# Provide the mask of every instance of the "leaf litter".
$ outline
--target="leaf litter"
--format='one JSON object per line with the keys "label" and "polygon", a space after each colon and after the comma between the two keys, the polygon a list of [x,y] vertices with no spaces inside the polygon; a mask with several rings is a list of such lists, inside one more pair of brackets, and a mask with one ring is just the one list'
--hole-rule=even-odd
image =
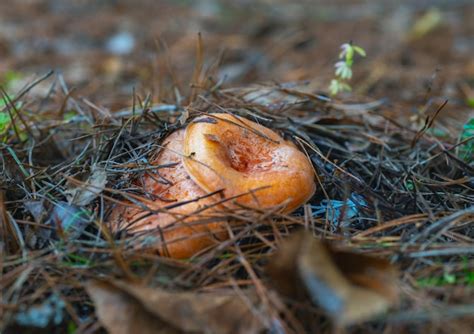
{"label": "leaf litter", "polygon": [[[472,305],[466,297],[473,294],[468,280],[460,280],[458,295],[446,285],[420,288],[416,281],[432,277],[458,277],[469,274],[473,266],[472,229],[473,169],[457,151],[458,135],[449,133],[442,141],[429,132],[418,133],[397,121],[384,101],[360,101],[356,104],[328,98],[316,92],[306,83],[273,84],[227,89],[216,88],[211,75],[196,75],[193,82],[202,92],[185,101],[180,93],[177,104],[152,104],[150,99],[133,96],[133,108],[105,117],[98,107],[67,95],[68,89],[52,90],[53,95],[40,102],[44,110],[39,120],[26,106],[17,111],[27,125],[36,124],[29,140],[16,136],[14,127],[7,128],[1,148],[0,194],[2,249],[2,328],[33,324],[17,319],[27,319],[41,303],[57,292],[66,313],[58,326],[51,318],[48,324],[65,329],[72,323],[79,331],[94,332],[102,326],[112,332],[157,331],[168,333],[192,331],[213,332],[329,332],[341,326],[363,331],[382,327],[389,331],[411,328],[427,329],[440,312],[469,326]],[[282,215],[276,210],[262,210],[243,207],[221,212],[231,222],[230,239],[186,261],[171,260],[136,248],[136,237],[112,233],[107,219],[111,207],[127,202],[141,205],[136,199],[147,193],[133,182],[153,167],[146,162],[161,149],[160,142],[168,133],[204,114],[219,111],[231,112],[257,121],[278,131],[296,143],[310,158],[317,173],[318,191],[308,204],[291,215]],[[63,105],[74,106],[78,114],[66,121],[48,111],[61,109]],[[53,160],[43,159],[48,152],[59,152]],[[63,82],[61,76],[45,77],[54,82]],[[29,240],[39,237],[45,239],[40,243]],[[70,227],[77,227],[73,233],[67,234]]]}
{"label": "leaf litter", "polygon": [[398,274],[394,267],[390,265],[389,261],[349,251],[337,250],[302,230],[293,234],[281,247],[270,260],[268,271],[276,285],[285,294],[300,301],[303,294],[332,318],[335,323],[342,325],[360,322],[374,317],[385,311],[398,301]]}
{"label": "leaf litter", "polygon": [[252,296],[244,296],[231,290],[199,293],[169,291],[162,289],[139,286],[121,281],[104,282],[100,281],[93,281],[88,284],[86,289],[94,302],[99,319],[111,333],[170,333],[193,332],[216,333],[259,333],[264,327],[262,322],[252,311]]}

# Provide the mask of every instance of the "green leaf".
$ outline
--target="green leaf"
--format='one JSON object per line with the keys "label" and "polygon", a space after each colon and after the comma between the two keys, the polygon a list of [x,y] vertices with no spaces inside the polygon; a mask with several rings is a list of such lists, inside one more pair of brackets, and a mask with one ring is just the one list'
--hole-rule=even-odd
{"label": "green leaf", "polygon": [[5,100],[6,99],[1,99],[0,102],[0,108],[4,108],[7,104]]}
{"label": "green leaf", "polygon": [[8,114],[4,112],[0,112],[0,133],[3,132],[10,123],[11,121],[9,114]]}
{"label": "green leaf", "polygon": [[431,128],[427,130],[427,134],[428,133],[434,136],[442,138],[445,138],[449,136],[449,133],[446,131],[442,129],[438,128]]}
{"label": "green leaf", "polygon": [[449,284],[453,284],[456,283],[456,275],[447,273],[444,273],[443,278],[445,282]]}
{"label": "green leaf", "polygon": [[11,71],[8,71],[4,74],[2,79],[1,81],[3,86],[9,88],[9,87],[13,81],[19,80],[22,76],[19,72],[14,71],[10,70]]}
{"label": "green leaf", "polygon": [[334,79],[332,80],[331,81],[329,87],[330,94],[333,95],[337,95],[339,91],[339,84],[338,80]]}
{"label": "green leaf", "polygon": [[363,57],[367,56],[366,55],[366,51],[363,48],[359,46],[353,45],[353,48],[356,53]]}
{"label": "green leaf", "polygon": [[411,38],[417,39],[422,37],[434,30],[438,27],[443,23],[443,17],[441,11],[437,8],[431,8],[423,15],[416,21],[411,30],[410,35]]}
{"label": "green leaf", "polygon": [[350,43],[345,43],[341,45],[341,49],[342,49],[341,53],[339,54],[339,58],[341,59],[346,58],[347,60],[347,55],[350,49],[351,51],[352,47]]}
{"label": "green leaf", "polygon": [[78,328],[77,329],[77,325],[72,321],[69,321],[67,325],[67,332],[68,334],[72,334],[76,333]]}
{"label": "green leaf", "polygon": [[469,163],[473,161],[474,155],[474,118],[472,118],[463,126],[463,130],[460,136],[460,141],[467,141],[459,147],[459,156],[465,161]]}
{"label": "green leaf", "polygon": [[351,91],[351,87],[346,83],[338,80],[336,79],[332,79],[329,88],[331,95],[336,95],[340,92],[345,91]]}
{"label": "green leaf", "polygon": [[339,86],[341,91],[345,91],[350,92],[352,89],[350,85],[344,82],[340,82]]}
{"label": "green leaf", "polygon": [[470,97],[466,99],[466,103],[468,107],[473,108],[474,108],[474,97]]}
{"label": "green leaf", "polygon": [[430,277],[426,278],[422,278],[417,280],[417,285],[421,287],[431,287],[440,285],[441,281],[440,278],[436,277]]}
{"label": "green leaf", "polygon": [[335,65],[336,69],[335,72],[336,76],[338,76],[342,79],[350,79],[352,76],[352,71],[349,65],[344,62],[340,61],[342,62],[337,62]]}
{"label": "green leaf", "polygon": [[464,278],[466,284],[469,285],[474,285],[474,271],[469,271],[471,272],[467,272]]}
{"label": "green leaf", "polygon": [[[8,101],[12,101],[15,98],[11,97],[13,96],[7,95],[8,96],[8,100],[7,98],[2,98],[0,101],[0,109],[2,109],[7,106],[8,102]],[[22,105],[22,102],[18,101],[15,104],[15,108],[18,109],[20,109]]]}
{"label": "green leaf", "polygon": [[61,263],[62,265],[70,267],[87,267],[91,265],[91,263],[90,259],[80,255],[71,253],[70,255],[69,253]]}
{"label": "green leaf", "polygon": [[77,116],[77,113],[74,111],[69,111],[65,113],[63,117],[65,121],[68,121],[72,119],[76,116]]}

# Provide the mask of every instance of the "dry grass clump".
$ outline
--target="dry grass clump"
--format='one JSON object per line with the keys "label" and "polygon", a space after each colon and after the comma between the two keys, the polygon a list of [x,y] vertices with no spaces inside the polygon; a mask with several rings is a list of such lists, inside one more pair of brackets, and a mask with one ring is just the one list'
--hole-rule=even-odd
{"label": "dry grass clump", "polygon": [[[48,98],[37,101],[21,95],[6,106],[14,121],[0,136],[0,206],[2,317],[2,327],[12,330],[31,326],[24,316],[32,306],[57,298],[61,303],[49,303],[59,317],[57,323],[51,320],[49,330],[77,329],[89,333],[99,330],[91,300],[84,290],[84,283],[91,279],[120,279],[169,290],[214,291],[228,287],[238,291],[254,286],[257,298],[253,300],[266,324],[278,325],[282,331],[325,332],[331,327],[317,309],[275,295],[264,268],[282,240],[298,227],[349,250],[375,254],[389,259],[400,268],[401,302],[394,310],[377,320],[353,327],[353,332],[399,332],[405,330],[420,332],[461,332],[473,327],[474,241],[473,166],[457,154],[458,133],[444,133],[442,138],[435,135],[436,119],[428,119],[422,131],[413,131],[381,101],[354,104],[330,99],[311,91],[304,84],[264,85],[232,89],[195,85],[188,101],[178,104],[152,104],[150,96],[142,100],[134,95],[132,108],[111,113],[85,100],[76,100],[59,77],[54,77]],[[139,246],[160,241],[148,234],[112,233],[108,215],[115,205],[131,203],[139,207],[146,191],[129,180],[139,180],[151,169],[166,168],[148,163],[160,148],[161,140],[171,132],[184,126],[196,117],[213,112],[236,114],[251,119],[277,131],[309,156],[317,173],[317,192],[308,203],[291,215],[272,209],[261,209],[242,206],[221,206],[219,219],[225,218],[229,239],[186,260],[174,260],[140,250]],[[170,203],[169,210],[181,203]],[[223,203],[236,198],[222,198]],[[200,82],[198,75],[193,82]]]}

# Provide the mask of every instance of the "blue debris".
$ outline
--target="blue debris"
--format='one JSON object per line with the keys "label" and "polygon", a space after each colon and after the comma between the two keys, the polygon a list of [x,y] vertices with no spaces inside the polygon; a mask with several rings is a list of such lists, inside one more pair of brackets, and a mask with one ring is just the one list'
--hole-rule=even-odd
{"label": "blue debris", "polygon": [[28,326],[42,328],[46,328],[49,324],[55,325],[59,325],[63,320],[64,311],[65,305],[64,301],[56,294],[53,294],[41,304],[36,306],[31,307],[25,311],[18,313],[15,318],[17,324],[24,326]]}
{"label": "blue debris", "polygon": [[362,196],[355,193],[352,193],[350,197],[346,201],[334,200],[322,200],[320,205],[312,205],[311,207],[313,211],[313,216],[325,216],[330,221],[334,223],[339,222],[342,211],[345,206],[344,218],[349,219],[358,216],[359,212],[359,207],[367,207],[367,203]]}
{"label": "blue debris", "polygon": [[110,38],[107,42],[106,46],[107,50],[113,54],[118,55],[124,55],[128,54],[132,52],[135,46],[135,41],[134,37],[130,32],[124,31],[125,32],[120,32]]}
{"label": "blue debris", "polygon": [[71,233],[76,237],[80,235],[90,222],[90,213],[85,209],[75,205],[72,205],[62,201],[55,204],[55,206],[51,214],[49,224],[52,224],[53,226],[60,225],[64,232]]}

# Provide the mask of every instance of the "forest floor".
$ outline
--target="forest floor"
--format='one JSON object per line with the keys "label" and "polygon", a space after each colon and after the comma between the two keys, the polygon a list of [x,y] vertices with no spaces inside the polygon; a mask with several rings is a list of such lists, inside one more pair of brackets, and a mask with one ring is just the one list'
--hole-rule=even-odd
{"label": "forest floor", "polygon": [[[225,333],[277,332],[418,333],[472,333],[474,329],[474,19],[473,1],[357,1],[199,1],[85,1],[33,0],[0,2],[0,80],[2,96],[0,122],[0,218],[1,276],[0,333],[92,333],[104,331],[177,333],[199,331]],[[308,154],[318,175],[316,193],[303,208],[289,215],[247,208],[222,212],[229,223],[231,239],[188,260],[174,260],[135,249],[132,236],[111,234],[107,219],[112,206],[135,191],[129,181],[142,174],[154,145],[175,128],[188,124],[197,115],[214,111],[235,113],[261,122],[295,141]],[[365,49],[367,55],[355,59],[350,91],[331,98],[327,91],[342,44],[351,41]],[[301,242],[330,255],[328,260],[351,286],[345,298],[346,288],[325,280],[319,266],[307,262],[307,254],[288,239],[300,229],[332,245]],[[371,262],[360,254],[386,259],[378,270],[396,279],[396,283],[374,282],[368,273],[352,266],[369,267]],[[302,273],[306,273],[333,292],[332,297],[318,295]],[[345,306],[335,313],[330,300],[341,297]],[[279,286],[301,286],[305,289],[287,294]],[[273,255],[284,246],[292,248],[287,255]],[[364,288],[364,294],[356,296],[354,286]],[[370,315],[356,315],[358,307]],[[374,290],[382,299],[371,300]]]}

